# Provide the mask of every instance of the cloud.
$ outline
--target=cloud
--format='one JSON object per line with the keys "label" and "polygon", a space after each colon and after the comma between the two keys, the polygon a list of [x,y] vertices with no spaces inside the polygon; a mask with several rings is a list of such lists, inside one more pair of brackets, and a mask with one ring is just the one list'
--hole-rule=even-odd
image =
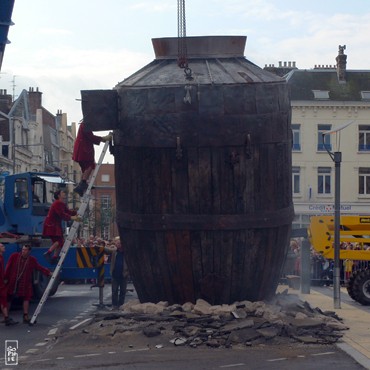
{"label": "cloud", "polygon": [[36,31],[41,35],[55,36],[68,35],[72,35],[72,33],[70,30],[66,29],[47,28],[40,28]]}
{"label": "cloud", "polygon": [[135,52],[123,49],[119,50],[105,50],[97,49],[83,50],[72,48],[50,48],[46,49],[35,49],[29,59],[28,63],[21,64],[17,66],[17,74],[33,76],[34,79],[44,76],[63,78],[74,78],[82,79],[107,80],[107,83],[127,77],[136,71],[139,66],[152,60],[152,56],[148,54]]}
{"label": "cloud", "polygon": [[157,13],[168,12],[166,11],[175,9],[175,5],[173,1],[160,1],[153,3],[153,1],[144,1],[140,2],[137,2],[129,7],[131,8],[129,9],[144,11],[150,13],[154,12]]}

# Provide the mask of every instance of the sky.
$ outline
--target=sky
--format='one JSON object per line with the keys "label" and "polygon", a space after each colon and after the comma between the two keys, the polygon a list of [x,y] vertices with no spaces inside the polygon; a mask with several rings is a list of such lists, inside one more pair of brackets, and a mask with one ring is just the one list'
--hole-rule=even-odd
{"label": "sky", "polygon": [[[16,97],[25,89],[38,87],[43,94],[43,107],[55,115],[58,109],[67,114],[68,123],[79,122],[82,117],[80,98],[80,90],[112,89],[115,85],[152,61],[154,57],[151,39],[162,37],[177,37],[177,0],[62,0],[15,0],[12,19],[15,25],[10,27],[8,39],[12,42],[6,46],[0,78],[0,89],[5,89]],[[278,65],[279,61],[295,61],[298,68],[309,69],[318,64],[334,65],[339,45],[346,45],[347,69],[370,69],[370,0],[327,0],[323,1],[289,0],[186,0],[186,35],[191,36],[216,35],[247,35],[245,57],[262,68],[267,64]]]}

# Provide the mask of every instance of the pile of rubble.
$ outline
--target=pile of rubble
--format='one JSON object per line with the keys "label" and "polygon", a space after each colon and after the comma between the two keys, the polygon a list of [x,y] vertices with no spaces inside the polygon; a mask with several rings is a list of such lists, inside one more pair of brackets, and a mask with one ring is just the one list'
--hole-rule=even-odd
{"label": "pile of rubble", "polygon": [[130,301],[122,306],[119,311],[98,311],[88,327],[84,329],[83,333],[93,333],[95,337],[107,336],[113,338],[120,334],[136,333],[147,338],[157,338],[161,343],[168,342],[178,345],[186,345],[194,348],[203,345],[214,347],[230,347],[236,345],[252,346],[265,343],[278,344],[285,342],[297,342],[313,344],[331,344],[337,342],[342,336],[342,331],[348,329],[334,312],[330,311],[323,312],[318,308],[313,308],[306,302],[301,301],[296,295],[289,294],[285,291],[276,295],[272,301],[266,302],[261,301],[255,302],[245,301],[227,305],[212,306],[205,301],[200,299],[194,304],[188,303],[170,306],[165,302],[140,304],[138,300]]}

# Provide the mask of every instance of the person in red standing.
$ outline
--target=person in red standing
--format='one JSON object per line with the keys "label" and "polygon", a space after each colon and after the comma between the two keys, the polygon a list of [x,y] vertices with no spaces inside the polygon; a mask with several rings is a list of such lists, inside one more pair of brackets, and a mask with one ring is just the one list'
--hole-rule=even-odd
{"label": "person in red standing", "polygon": [[23,300],[23,323],[29,323],[30,319],[28,315],[29,307],[29,303],[33,295],[33,290],[32,286],[33,278],[33,273],[36,269],[46,276],[51,276],[52,274],[50,270],[40,265],[35,257],[30,255],[31,249],[31,245],[25,244],[22,248],[21,252],[12,253],[7,263],[5,271],[5,278],[8,282],[7,292],[8,298],[8,302],[11,302],[13,298],[17,297]]}
{"label": "person in red standing", "polygon": [[104,142],[112,140],[112,135],[110,134],[106,136],[101,137],[101,136],[94,135],[92,131],[87,131],[83,121],[81,120],[77,136],[75,141],[72,159],[79,164],[82,172],[81,181],[73,191],[77,193],[82,197],[88,187],[88,180],[90,176],[96,165],[95,162],[95,156],[94,145],[98,145],[102,142]]}
{"label": "person in red standing", "polygon": [[76,215],[77,212],[68,208],[65,202],[66,200],[66,194],[63,190],[59,190],[54,193],[54,201],[49,210],[48,214],[44,221],[42,237],[48,237],[52,240],[52,245],[44,255],[47,260],[52,264],[56,264],[58,260],[59,253],[64,243],[62,221],[67,221],[71,220],[76,221],[81,221],[80,216]]}
{"label": "person in red standing", "polygon": [[13,320],[13,319],[9,317],[8,313],[7,292],[7,284],[6,284],[4,275],[5,275],[4,263],[4,259],[3,255],[5,251],[5,247],[1,242],[0,245],[0,305],[1,311],[4,317],[4,322],[6,326],[10,326],[19,323]]}

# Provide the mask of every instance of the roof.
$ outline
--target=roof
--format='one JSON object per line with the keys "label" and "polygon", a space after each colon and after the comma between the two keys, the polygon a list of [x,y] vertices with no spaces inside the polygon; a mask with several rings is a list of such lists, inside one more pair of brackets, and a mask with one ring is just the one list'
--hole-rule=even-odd
{"label": "roof", "polygon": [[11,17],[13,9],[14,4],[14,0],[1,0],[0,13],[0,69],[1,71],[1,67],[5,49],[6,44],[10,43],[9,42],[8,37],[7,39],[9,28],[9,26],[13,25],[13,22],[11,21]]}
{"label": "roof", "polygon": [[280,77],[270,72],[263,70],[247,59],[243,56],[246,40],[246,36],[199,36],[195,37],[186,37],[187,62],[190,70],[192,79],[186,79],[184,74],[185,70],[181,69],[178,64],[179,50],[179,38],[175,37],[171,38],[164,38],[152,39],[156,59],[117,85],[116,88],[127,87],[158,87],[179,86],[183,87],[184,84],[207,85],[244,84],[274,82],[280,83],[284,80]]}
{"label": "roof", "polygon": [[[214,85],[256,83],[276,82],[280,83],[284,80],[276,75],[262,69],[243,57],[236,57],[234,58],[201,58],[193,59],[189,58],[189,67],[192,71],[193,80],[192,83],[203,85]],[[176,60],[160,60],[156,59],[117,85],[116,88],[132,86],[139,87],[178,86],[183,86],[186,81],[183,70],[178,67]]]}
{"label": "roof", "polygon": [[285,76],[291,91],[291,100],[319,100],[314,97],[313,90],[325,91],[329,91],[329,100],[334,101],[362,101],[361,91],[370,91],[370,70],[346,70],[345,75],[345,82],[339,82],[336,69],[313,69],[311,70],[293,70]]}

